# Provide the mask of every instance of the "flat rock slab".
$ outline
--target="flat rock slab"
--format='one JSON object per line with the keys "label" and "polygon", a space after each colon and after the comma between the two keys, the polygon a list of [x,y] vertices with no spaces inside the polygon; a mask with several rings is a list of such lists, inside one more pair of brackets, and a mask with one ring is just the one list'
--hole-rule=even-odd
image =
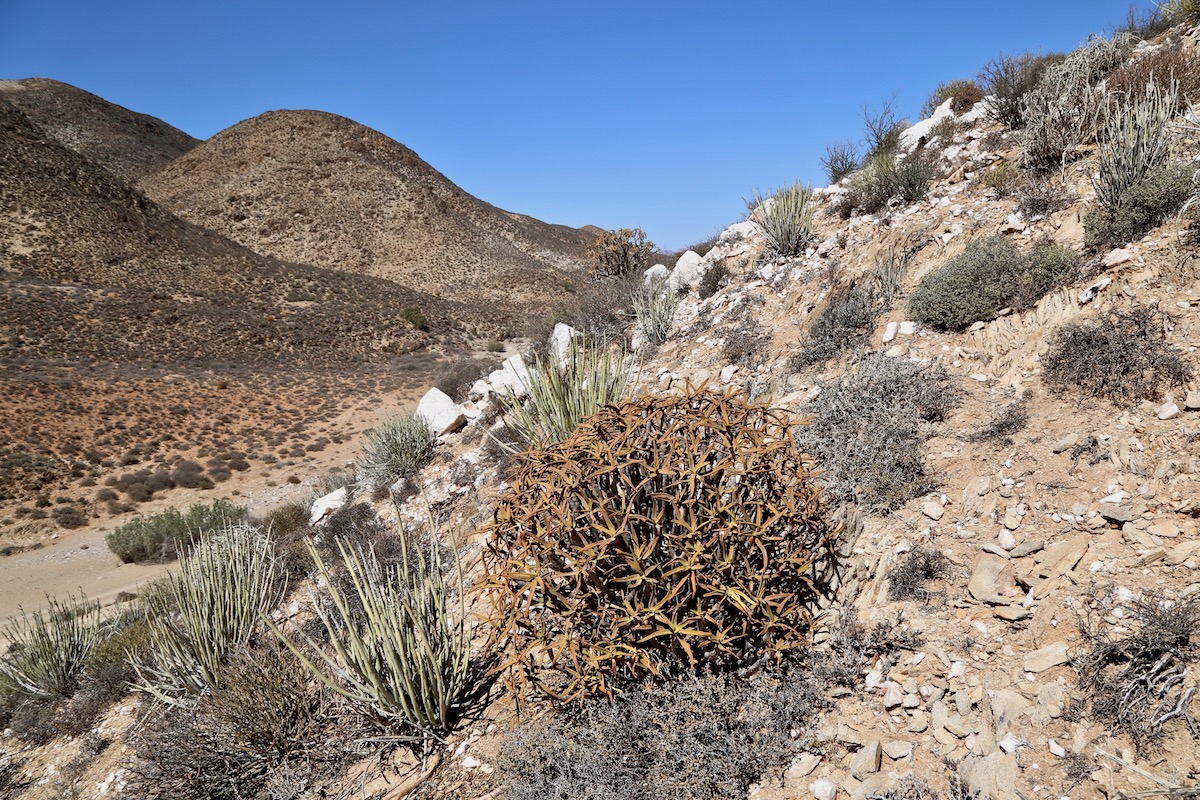
{"label": "flat rock slab", "polygon": [[1053,667],[1068,663],[1070,659],[1066,642],[1059,641],[1026,654],[1024,658],[1024,669],[1028,672],[1039,673]]}
{"label": "flat rock slab", "polygon": [[968,586],[968,590],[972,597],[982,602],[999,603],[1008,604],[1008,600],[1001,597],[1001,578],[1007,570],[1011,572],[1010,561],[989,553],[982,553],[976,560]]}

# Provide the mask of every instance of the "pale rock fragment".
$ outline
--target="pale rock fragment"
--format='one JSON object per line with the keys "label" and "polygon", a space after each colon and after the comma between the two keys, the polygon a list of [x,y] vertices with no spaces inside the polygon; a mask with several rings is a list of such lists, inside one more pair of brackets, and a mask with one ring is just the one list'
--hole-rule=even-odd
{"label": "pale rock fragment", "polygon": [[1039,673],[1056,666],[1068,663],[1070,659],[1066,642],[1058,641],[1026,654],[1024,658],[1024,668],[1026,672]]}

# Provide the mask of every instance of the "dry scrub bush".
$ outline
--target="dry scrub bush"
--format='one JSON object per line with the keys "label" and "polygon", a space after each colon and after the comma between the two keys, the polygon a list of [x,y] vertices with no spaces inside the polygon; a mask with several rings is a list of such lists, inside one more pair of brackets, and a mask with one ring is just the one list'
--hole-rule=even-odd
{"label": "dry scrub bush", "polygon": [[944,330],[960,331],[975,322],[995,319],[1004,308],[1023,309],[1030,307],[1050,291],[1073,282],[1077,277],[1080,261],[1078,256],[1068,248],[1044,240],[1024,255],[1004,235],[995,236],[972,241],[964,252],[924,276],[910,297],[907,310],[913,318]]}
{"label": "dry scrub bush", "polygon": [[835,544],[840,532],[782,413],[739,397],[692,388],[678,396],[647,396],[601,409],[562,443],[519,456],[509,491],[498,501],[485,558],[495,610],[492,622],[496,638],[514,643],[514,677],[522,695],[531,690],[565,701],[616,693],[638,683],[700,668],[732,667],[804,647],[813,629],[817,604],[830,592],[836,566]]}
{"label": "dry scrub bush", "polygon": [[937,487],[935,482],[926,472],[922,444],[928,433],[925,424],[942,420],[956,401],[943,372],[876,354],[862,361],[855,372],[841,383],[826,387],[807,410],[814,415],[808,425],[796,429],[799,445],[815,456],[823,469],[821,480],[834,500],[857,503],[870,513],[890,510]]}
{"label": "dry scrub bush", "polygon": [[1070,323],[1054,333],[1048,353],[1042,357],[1043,379],[1047,385],[1061,390],[1070,387],[1081,393],[1084,398],[1103,397],[1119,405],[1127,405],[1141,399],[1157,399],[1162,386],[1181,386],[1191,378],[1193,371],[1178,351],[1164,341],[1164,319],[1160,313],[1140,306],[1127,313],[1116,312],[1105,318],[1089,323]]}
{"label": "dry scrub bush", "polygon": [[[1184,721],[1194,737],[1200,735],[1196,720],[1190,716],[1189,707],[1199,687],[1188,681],[1188,668],[1200,660],[1200,603],[1194,598],[1185,601],[1152,595],[1133,602],[1130,630],[1119,636],[1103,619],[1088,618],[1081,621],[1081,631],[1091,648],[1075,662],[1081,688],[1094,717],[1130,737],[1139,752],[1144,753],[1162,740],[1165,724],[1173,720]],[[1103,598],[1095,598],[1102,609],[1110,602]]]}
{"label": "dry scrub bush", "polygon": [[1194,190],[1192,166],[1179,162],[1169,162],[1151,169],[1122,193],[1115,212],[1110,212],[1100,207],[1091,207],[1084,213],[1085,243],[1095,251],[1121,245],[1137,240],[1185,208]]}
{"label": "dry scrub bush", "polygon": [[927,602],[934,596],[925,586],[926,582],[947,577],[950,572],[950,563],[943,552],[930,546],[920,545],[912,550],[894,567],[885,575],[889,583],[888,598],[893,601],[915,599]]}
{"label": "dry scrub bush", "polygon": [[848,189],[838,200],[834,210],[841,216],[848,219],[856,210],[862,213],[874,213],[886,207],[895,199],[907,202],[923,199],[927,194],[931,183],[939,174],[932,156],[923,151],[918,151],[901,159],[887,153],[870,157],[859,171],[852,176]]}
{"label": "dry scrub bush", "polygon": [[858,349],[868,344],[875,324],[875,318],[882,309],[876,289],[870,285],[856,284],[835,291],[831,297],[828,304],[816,317],[810,326],[800,351],[789,360],[789,368],[794,372],[813,366],[821,366],[845,352]]}
{"label": "dry scrub bush", "polygon": [[622,228],[597,234],[587,249],[587,257],[592,263],[592,274],[599,277],[616,277],[634,273],[640,273],[649,267],[657,249],[654,243],[648,240],[643,230]]}
{"label": "dry scrub bush", "polygon": [[1151,83],[1164,88],[1174,82],[1179,86],[1175,99],[1175,112],[1180,113],[1186,112],[1189,102],[1200,102],[1200,54],[1184,51],[1181,47],[1175,46],[1156,50],[1116,69],[1107,79],[1106,86],[1111,96],[1118,98],[1122,97],[1135,98],[1144,94],[1147,86]]}
{"label": "dry scrub bush", "polygon": [[941,84],[933,91],[922,108],[921,114],[922,118],[929,118],[947,99],[952,99],[951,110],[956,115],[966,113],[985,96],[983,90],[976,81],[969,79],[960,79]]}
{"label": "dry scrub bush", "polygon": [[979,78],[985,93],[991,96],[988,107],[988,116],[994,121],[1013,129],[1022,128],[1025,122],[1024,111],[1024,97],[1037,86],[1043,70],[1059,62],[1065,57],[1057,54],[1042,56],[1026,53],[1019,55],[1003,55],[993,60],[982,69]]}
{"label": "dry scrub bush", "polygon": [[659,687],[631,691],[610,703],[602,698],[585,704],[577,714],[526,723],[512,732],[502,744],[497,764],[509,784],[509,800],[676,800],[745,798],[750,785],[772,770],[783,769],[801,750],[796,734],[809,728],[826,703],[820,695],[820,685],[803,669],[782,670],[766,669],[747,677],[716,675],[688,678]]}
{"label": "dry scrub bush", "polygon": [[247,509],[222,500],[216,500],[209,504],[195,504],[184,514],[173,508],[147,517],[139,517],[113,530],[106,538],[107,547],[125,563],[160,562],[172,560],[187,552],[198,542],[230,525],[242,522],[247,518]]}
{"label": "dry scrub bush", "polygon": [[820,164],[825,171],[831,184],[837,183],[861,167],[858,151],[853,142],[838,142],[826,146],[825,154],[820,160]]}

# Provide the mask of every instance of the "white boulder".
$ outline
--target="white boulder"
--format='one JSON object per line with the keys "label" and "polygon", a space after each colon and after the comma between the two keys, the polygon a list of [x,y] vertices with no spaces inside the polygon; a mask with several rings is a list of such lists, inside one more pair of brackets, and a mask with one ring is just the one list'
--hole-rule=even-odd
{"label": "white boulder", "polygon": [[417,415],[423,418],[436,437],[456,432],[462,429],[467,423],[467,416],[462,409],[447,395],[439,389],[435,387],[430,389],[418,403],[416,411]]}
{"label": "white boulder", "polygon": [[670,269],[664,265],[657,264],[645,270],[643,283],[648,286],[658,283],[664,283],[669,280],[670,274]]}
{"label": "white boulder", "polygon": [[694,251],[689,250],[680,257],[671,273],[669,281],[671,290],[677,292],[683,289],[690,289],[697,285],[708,271],[708,265],[700,255]]}
{"label": "white boulder", "polygon": [[520,355],[515,355],[504,361],[501,368],[490,373],[487,379],[493,393],[504,395],[512,395],[516,397],[522,397],[528,394],[529,378],[529,369]]}
{"label": "white boulder", "polygon": [[564,323],[560,322],[555,324],[549,339],[549,349],[560,366],[565,366],[570,353],[572,340],[580,335],[578,331]]}
{"label": "white boulder", "polygon": [[314,501],[310,515],[310,526],[316,526],[345,505],[347,498],[347,487],[342,487]]}

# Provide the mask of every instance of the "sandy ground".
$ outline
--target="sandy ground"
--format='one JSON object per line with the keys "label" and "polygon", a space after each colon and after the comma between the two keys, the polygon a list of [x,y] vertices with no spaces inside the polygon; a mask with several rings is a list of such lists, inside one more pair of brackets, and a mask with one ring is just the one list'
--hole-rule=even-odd
{"label": "sandy ground", "polygon": [[[0,558],[0,625],[22,610],[44,608],[47,596],[62,599],[81,593],[108,606],[123,592],[137,592],[139,586],[168,572],[175,562],[158,565],[124,564],[108,550],[104,538],[114,528],[141,514],[151,514],[172,506],[180,508],[220,498],[248,506],[252,514],[262,514],[279,505],[312,494],[319,479],[334,469],[350,466],[361,451],[363,431],[379,423],[386,416],[412,409],[424,390],[407,390],[371,397],[378,402],[359,403],[340,413],[333,426],[350,434],[344,442],[307,456],[300,467],[283,469],[259,465],[244,473],[235,473],[231,479],[210,490],[173,490],[139,506],[136,513],[106,518],[84,528],[60,532],[37,547]],[[303,481],[298,484],[286,483],[285,476],[294,471]]]}

